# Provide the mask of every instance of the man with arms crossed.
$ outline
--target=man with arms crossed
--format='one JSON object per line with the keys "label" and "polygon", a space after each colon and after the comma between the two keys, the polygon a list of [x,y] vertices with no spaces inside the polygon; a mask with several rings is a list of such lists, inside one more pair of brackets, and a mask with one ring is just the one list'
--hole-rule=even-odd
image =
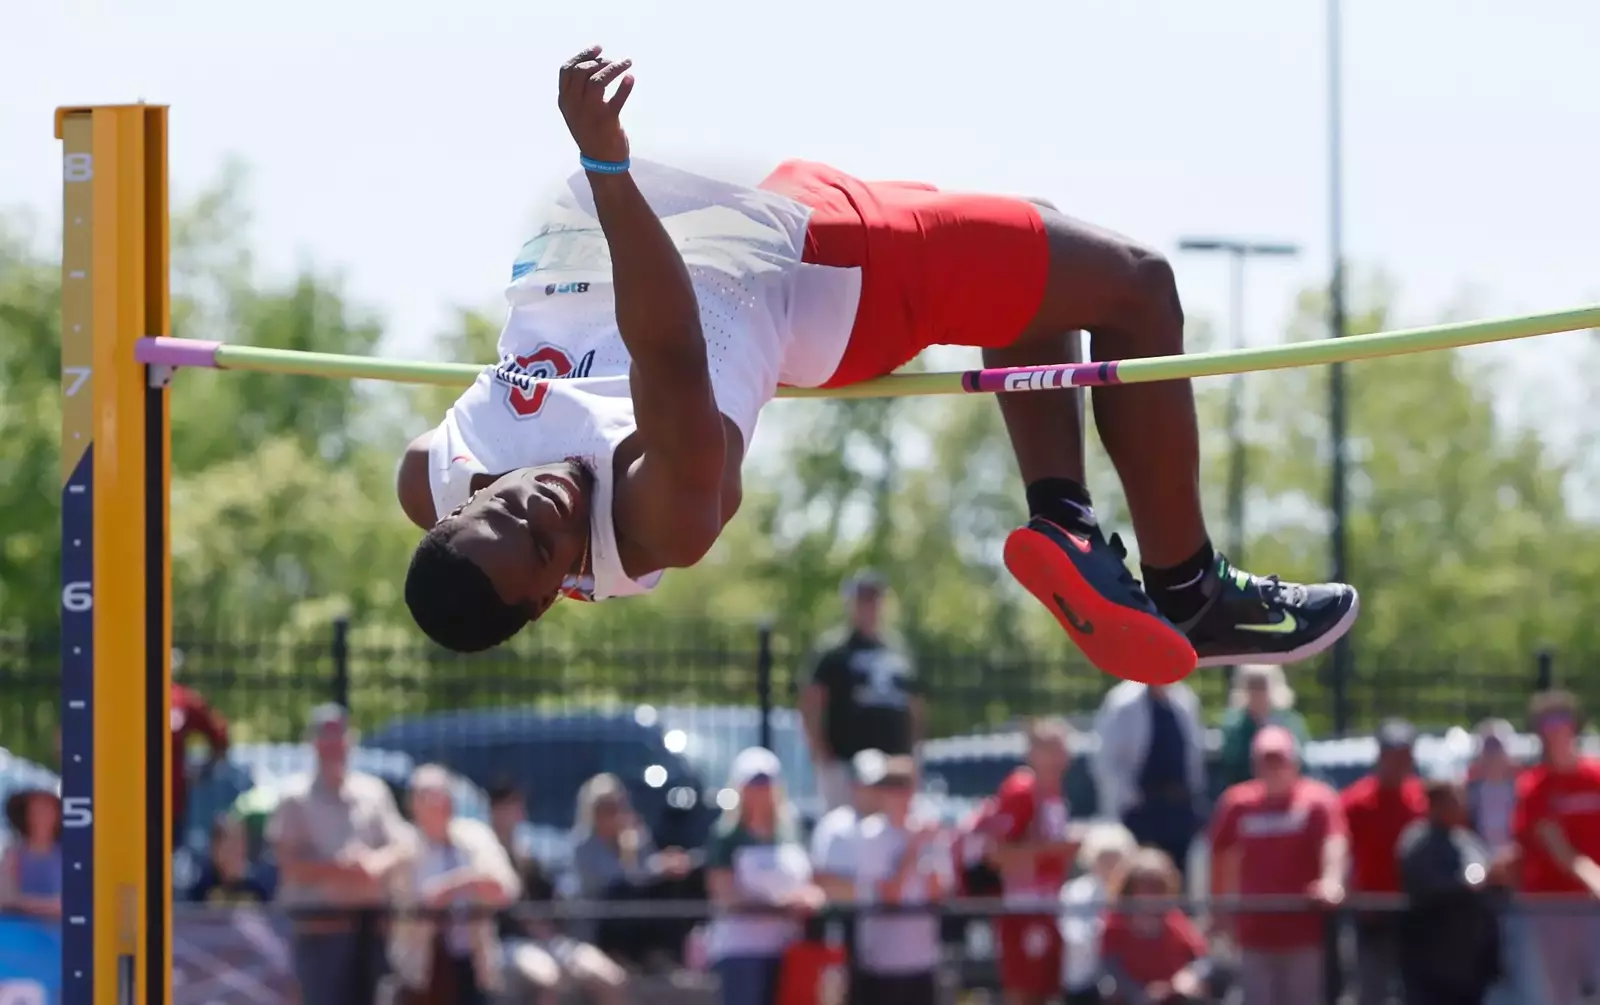
{"label": "man with arms crossed", "polygon": [[[1183,320],[1171,268],[1159,255],[1124,238],[1070,219],[1040,201],[945,192],[917,183],[866,183],[822,164],[788,160],[752,190],[644,161],[633,165],[619,115],[633,85],[629,60],[611,61],[591,46],[561,68],[559,103],[584,167],[514,263],[498,364],[486,369],[434,430],[411,443],[398,473],[401,506],[428,533],[413,557],[404,593],[415,620],[435,642],[463,652],[504,643],[563,596],[597,600],[648,592],[665,569],[692,566],[705,556],[741,503],[740,467],[760,410],[781,385],[841,387],[888,374],[934,343],[981,346],[987,367],[1069,363],[1075,331],[1091,330],[1094,357],[1105,361],[1182,353]],[[1000,402],[1025,484],[1031,519],[1004,546],[1007,567],[1053,614],[1096,666],[1124,677],[1166,683],[1201,665],[1290,662],[1318,653],[1349,629],[1357,613],[1357,593],[1343,584],[1300,586],[1239,571],[1213,551],[1200,508],[1198,424],[1188,382],[1164,382],[1094,390],[1097,427],[1123,481],[1150,593],[1128,572],[1120,539],[1101,533],[1085,483],[1080,400],[1069,389],[1005,394]]]}
{"label": "man with arms crossed", "polygon": [[913,755],[920,741],[926,706],[911,658],[883,635],[882,619],[887,584],[875,573],[865,569],[844,582],[843,591],[849,621],[845,631],[833,633],[817,651],[807,684],[800,697],[799,708],[816,774],[818,793],[829,810],[849,804],[853,790],[853,758],[861,751],[874,750],[890,755]]}
{"label": "man with arms crossed", "polygon": [[1520,775],[1511,831],[1522,853],[1522,901],[1531,918],[1545,1001],[1553,1005],[1582,1001],[1584,987],[1593,979],[1595,960],[1600,957],[1600,915],[1593,903],[1600,898],[1600,760],[1583,754],[1579,741],[1583,722],[1577,701],[1570,692],[1558,690],[1537,693],[1530,701],[1530,720],[1541,746],[1541,761]]}

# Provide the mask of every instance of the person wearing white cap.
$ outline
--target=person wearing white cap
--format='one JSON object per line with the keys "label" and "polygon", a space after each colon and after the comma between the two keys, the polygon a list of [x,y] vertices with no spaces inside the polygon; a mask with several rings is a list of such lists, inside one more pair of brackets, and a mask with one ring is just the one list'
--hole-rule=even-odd
{"label": "person wearing white cap", "polygon": [[719,1001],[724,1005],[770,1005],[776,996],[783,954],[802,934],[801,919],[822,906],[824,893],[812,882],[811,865],[797,832],[794,815],[781,789],[782,765],[773,751],[751,746],[735,756],[722,800],[726,810],[714,828],[706,847],[707,887],[714,910],[707,937],[707,951],[719,981]]}
{"label": "person wearing white cap", "polygon": [[875,749],[890,755],[911,755],[922,735],[923,704],[913,662],[882,630],[883,605],[888,593],[888,583],[873,570],[861,570],[845,580],[840,588],[848,620],[844,629],[828,636],[817,647],[809,682],[799,704],[818,781],[819,794],[830,810],[851,802],[851,759],[862,750]]}
{"label": "person wearing white cap", "polygon": [[852,758],[853,781],[851,802],[831,809],[816,823],[811,835],[810,850],[817,881],[832,899],[851,899],[854,894],[854,879],[858,857],[856,847],[860,823],[879,810],[879,786],[885,776],[888,758],[882,751],[872,749],[859,752]]}
{"label": "person wearing white cap", "polygon": [[[856,843],[855,899],[863,904],[914,905],[936,904],[956,889],[950,835],[913,806],[919,773],[913,759],[905,755],[885,758],[873,787],[878,789],[878,812],[860,821]],[[869,914],[859,919],[855,934],[856,968],[849,1000],[887,1005],[922,1005],[938,998],[937,972],[942,956],[939,914],[930,911],[889,914]]]}

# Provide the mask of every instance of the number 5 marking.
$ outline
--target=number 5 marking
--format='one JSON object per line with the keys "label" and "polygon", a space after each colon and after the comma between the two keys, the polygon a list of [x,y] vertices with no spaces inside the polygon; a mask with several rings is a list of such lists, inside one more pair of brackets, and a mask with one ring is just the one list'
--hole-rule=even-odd
{"label": "number 5 marking", "polygon": [[66,797],[62,802],[63,826],[70,829],[80,829],[92,826],[93,822],[93,812],[92,799],[88,797]]}
{"label": "number 5 marking", "polygon": [[68,397],[75,396],[91,376],[92,368],[86,367],[65,367],[63,372],[73,378],[63,393]]}

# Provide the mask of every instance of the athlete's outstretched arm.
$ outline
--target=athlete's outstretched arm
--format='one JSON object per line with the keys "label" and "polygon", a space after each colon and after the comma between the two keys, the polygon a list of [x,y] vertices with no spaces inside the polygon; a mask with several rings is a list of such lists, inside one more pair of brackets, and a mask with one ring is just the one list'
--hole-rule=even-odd
{"label": "athlete's outstretched arm", "polygon": [[[711,546],[722,526],[721,500],[726,458],[725,426],[712,389],[697,301],[684,261],[662,224],[627,171],[589,170],[588,175],[599,220],[611,253],[616,317],[621,336],[633,360],[631,387],[636,421],[650,481],[660,480],[658,499],[647,518],[661,520],[656,545],[684,551],[678,558],[693,562]],[[632,63],[601,58],[599,47],[590,47],[565,64],[561,73],[560,108],[583,156],[615,165],[628,160],[629,146],[618,115],[633,87],[633,77],[624,75]],[[620,80],[615,96],[607,100],[607,87]]]}
{"label": "athlete's outstretched arm", "polygon": [[674,464],[691,459],[703,471],[708,487],[719,484],[723,463],[722,418],[713,393],[696,296],[678,250],[629,174],[590,175],[598,217],[611,251],[617,325],[634,363],[631,386],[639,432],[651,451],[674,457]]}

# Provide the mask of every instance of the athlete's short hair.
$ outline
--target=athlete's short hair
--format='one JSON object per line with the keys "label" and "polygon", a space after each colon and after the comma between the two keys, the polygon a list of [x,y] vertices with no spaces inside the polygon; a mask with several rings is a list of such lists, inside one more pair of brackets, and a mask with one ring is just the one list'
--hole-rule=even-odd
{"label": "athlete's short hair", "polygon": [[434,642],[455,652],[466,653],[488,650],[510,639],[532,620],[527,609],[503,601],[486,573],[455,547],[454,540],[461,528],[458,520],[451,518],[436,524],[417,546],[408,569],[405,585],[405,601],[418,627]]}

